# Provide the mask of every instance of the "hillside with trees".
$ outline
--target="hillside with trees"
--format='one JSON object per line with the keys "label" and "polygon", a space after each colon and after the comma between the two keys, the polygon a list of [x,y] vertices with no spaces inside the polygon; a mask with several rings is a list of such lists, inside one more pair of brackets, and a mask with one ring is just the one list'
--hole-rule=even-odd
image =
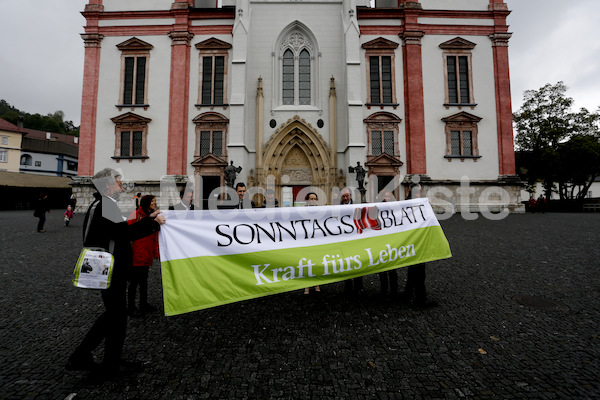
{"label": "hillside with trees", "polygon": [[19,116],[23,116],[23,127],[27,128],[56,133],[61,133],[75,136],[79,136],[79,127],[74,126],[73,121],[64,121],[64,112],[59,110],[44,116],[37,113],[35,114],[31,114],[20,110],[12,106],[6,101],[2,99],[0,102],[0,118],[1,118],[18,126]]}

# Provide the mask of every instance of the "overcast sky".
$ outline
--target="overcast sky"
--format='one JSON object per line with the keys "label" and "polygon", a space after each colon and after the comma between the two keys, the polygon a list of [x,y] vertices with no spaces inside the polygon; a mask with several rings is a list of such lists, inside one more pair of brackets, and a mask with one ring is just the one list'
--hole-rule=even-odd
{"label": "overcast sky", "polygon": [[[79,35],[83,30],[85,20],[80,13],[88,0],[0,0],[0,97],[24,112],[46,114],[61,110],[65,112],[65,119],[72,121],[77,127],[80,123],[80,115],[84,51],[83,42]],[[600,11],[600,0],[507,0],[512,13],[508,20],[513,35],[509,43],[513,107],[515,111],[521,106],[524,90],[538,89],[547,83],[554,83],[563,80],[569,88],[567,95],[575,99],[575,106],[595,110],[600,104],[600,41],[597,33]]]}

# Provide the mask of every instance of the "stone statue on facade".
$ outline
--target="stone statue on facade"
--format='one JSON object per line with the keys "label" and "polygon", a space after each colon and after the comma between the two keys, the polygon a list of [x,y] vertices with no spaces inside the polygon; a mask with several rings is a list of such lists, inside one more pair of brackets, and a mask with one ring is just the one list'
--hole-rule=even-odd
{"label": "stone statue on facade", "polygon": [[356,175],[356,179],[358,183],[358,187],[359,189],[364,188],[364,183],[366,170],[360,165],[360,162],[357,162],[357,166],[355,167],[349,166],[349,172],[351,173],[355,173]]}
{"label": "stone statue on facade", "polygon": [[231,161],[230,165],[229,165],[224,169],[226,185],[229,187],[233,188],[235,183],[236,175],[242,171],[242,167],[240,166],[236,167],[233,165],[234,161]]}

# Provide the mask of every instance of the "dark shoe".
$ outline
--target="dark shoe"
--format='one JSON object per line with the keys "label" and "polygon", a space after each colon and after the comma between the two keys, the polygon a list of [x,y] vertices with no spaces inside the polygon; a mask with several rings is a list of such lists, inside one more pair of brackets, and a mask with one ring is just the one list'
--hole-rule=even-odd
{"label": "dark shoe", "polygon": [[38,233],[45,233],[45,230],[38,230]]}
{"label": "dark shoe", "polygon": [[157,311],[157,308],[147,303],[145,304],[140,306],[140,311],[143,313],[152,313]]}
{"label": "dark shoe", "polygon": [[81,354],[73,353],[69,358],[65,367],[68,371],[91,371],[97,369],[98,365],[99,364],[95,363],[93,357],[91,353]]}

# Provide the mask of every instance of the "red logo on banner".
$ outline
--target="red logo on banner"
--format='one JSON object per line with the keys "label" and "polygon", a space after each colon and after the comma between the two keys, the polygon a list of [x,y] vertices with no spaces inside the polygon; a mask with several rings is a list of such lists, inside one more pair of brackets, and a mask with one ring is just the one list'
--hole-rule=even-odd
{"label": "red logo on banner", "polygon": [[381,230],[381,223],[379,219],[379,211],[377,206],[373,206],[369,207],[356,208],[354,211],[354,222],[357,228],[358,233],[360,234],[366,229]]}

